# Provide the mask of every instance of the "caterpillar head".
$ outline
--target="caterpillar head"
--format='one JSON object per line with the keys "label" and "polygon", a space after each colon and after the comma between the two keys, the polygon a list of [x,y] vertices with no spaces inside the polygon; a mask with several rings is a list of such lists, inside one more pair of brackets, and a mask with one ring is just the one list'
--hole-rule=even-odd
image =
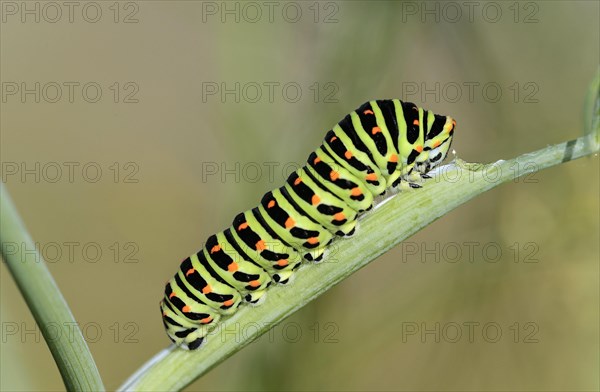
{"label": "caterpillar head", "polygon": [[423,151],[415,161],[415,167],[418,172],[425,173],[441,163],[445,158],[450,148],[453,138],[454,129],[456,125],[456,121],[452,118],[448,116],[435,115],[435,120],[426,134]]}

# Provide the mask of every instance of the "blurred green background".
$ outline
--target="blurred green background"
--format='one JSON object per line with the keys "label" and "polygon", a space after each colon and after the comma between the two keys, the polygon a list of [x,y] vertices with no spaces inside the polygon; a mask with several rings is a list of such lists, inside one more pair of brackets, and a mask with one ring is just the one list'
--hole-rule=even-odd
{"label": "blurred green background", "polygon": [[[575,1],[466,3],[366,1],[274,3],[159,1],[77,3],[70,22],[66,6],[60,17],[48,3],[27,2],[34,15],[26,14],[23,3],[3,1],[0,45],[2,93],[1,126],[2,177],[33,237],[52,262],[48,265],[86,336],[106,386],[112,390],[167,343],[157,308],[165,281],[173,275],[181,259],[197,250],[208,235],[226,227],[237,212],[254,206],[264,192],[280,185],[290,168],[303,161],[332,125],[366,100],[397,97],[458,119],[453,148],[459,158],[474,162],[494,162],[582,135],[583,96],[600,63],[600,3]],[[599,390],[599,206],[598,157],[561,165],[495,189],[450,213],[342,283],[190,386],[191,390],[478,390]],[[63,390],[64,386],[49,352],[4,264],[1,270],[1,390]],[[34,93],[21,95],[24,89],[39,90],[39,103]],[[72,182],[67,165],[74,167]]]}

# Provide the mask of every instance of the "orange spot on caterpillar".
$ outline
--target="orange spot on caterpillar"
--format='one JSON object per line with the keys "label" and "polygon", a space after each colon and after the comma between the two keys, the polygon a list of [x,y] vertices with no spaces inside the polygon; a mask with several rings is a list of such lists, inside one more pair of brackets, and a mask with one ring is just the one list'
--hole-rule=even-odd
{"label": "orange spot on caterpillar", "polygon": [[418,125],[420,124],[418,119],[416,119],[413,121],[413,125],[419,126]]}
{"label": "orange spot on caterpillar", "polygon": [[165,312],[163,312],[162,316],[165,317],[167,316],[167,313]]}
{"label": "orange spot on caterpillar", "polygon": [[313,161],[314,164],[316,164],[322,161],[321,160],[319,157],[316,157]]}
{"label": "orange spot on caterpillar", "polygon": [[433,148],[434,148],[438,147],[441,143],[439,140],[436,140],[433,144]]}
{"label": "orange spot on caterpillar", "polygon": [[366,110],[362,113],[366,115],[369,114],[373,115],[374,114],[373,111],[372,111],[369,109]]}
{"label": "orange spot on caterpillar", "polygon": [[333,181],[337,180],[339,177],[339,173],[333,170],[330,173],[330,179]]}
{"label": "orange spot on caterpillar", "polygon": [[303,180],[299,177],[294,181],[294,185],[296,186],[299,185],[302,181]]}
{"label": "orange spot on caterpillar", "polygon": [[338,221],[341,221],[345,219],[346,218],[343,212],[339,212],[334,215],[334,219]]}
{"label": "orange spot on caterpillar", "polygon": [[334,136],[328,141],[332,142],[336,140],[338,139],[336,138],[338,137]]}
{"label": "orange spot on caterpillar", "polygon": [[353,155],[351,151],[347,150],[344,155],[346,159],[351,159]]}
{"label": "orange spot on caterpillar", "polygon": [[211,254],[215,253],[221,250],[220,244],[219,246],[218,244],[214,246],[213,247],[211,250]]}
{"label": "orange spot on caterpillar", "polygon": [[238,226],[238,231],[244,230],[244,229],[248,228],[248,223],[246,222],[243,223]]}
{"label": "orange spot on caterpillar", "polygon": [[289,216],[285,222],[285,227],[288,229],[294,226],[295,224],[295,220],[290,217]]}
{"label": "orange spot on caterpillar", "polygon": [[448,127],[444,127],[443,132],[444,133],[448,134],[449,133],[453,130],[456,124],[456,122],[454,121],[452,121],[452,125]]}
{"label": "orange spot on caterpillar", "polygon": [[175,292],[171,292],[169,295],[169,299],[175,297],[176,296]]}
{"label": "orange spot on caterpillar", "polygon": [[230,307],[234,302],[234,301],[230,299],[231,300],[227,300],[223,302],[223,305],[227,307]]}
{"label": "orange spot on caterpillar", "polygon": [[237,263],[235,262],[233,262],[229,264],[227,268],[229,272],[233,272],[237,271],[239,267]]}
{"label": "orange spot on caterpillar", "polygon": [[260,282],[259,280],[252,280],[254,281],[250,281],[249,284],[252,287],[259,287],[261,283]]}
{"label": "orange spot on caterpillar", "polygon": [[191,312],[191,308],[187,305],[186,305],[182,308],[182,312],[187,313]]}
{"label": "orange spot on caterpillar", "polygon": [[373,181],[377,180],[377,174],[373,173],[371,173],[366,176],[366,180]]}
{"label": "orange spot on caterpillar", "polygon": [[283,267],[288,265],[289,263],[290,262],[286,259],[282,259],[277,262],[277,264],[278,266]]}
{"label": "orange spot on caterpillar", "polygon": [[195,269],[193,268],[191,268],[187,270],[185,276],[189,276],[189,275],[194,273],[195,271]]}
{"label": "orange spot on caterpillar", "polygon": [[212,288],[211,286],[207,284],[202,290],[203,295],[204,294],[207,294],[212,292]]}
{"label": "orange spot on caterpillar", "polygon": [[267,207],[270,208],[274,207],[276,203],[274,202],[276,201],[272,200],[268,203]]}
{"label": "orange spot on caterpillar", "polygon": [[378,133],[381,133],[382,132],[380,128],[381,127],[373,127],[371,133],[372,131],[373,136],[374,135]]}
{"label": "orange spot on caterpillar", "polygon": [[317,194],[313,195],[311,201],[312,205],[316,205],[320,203],[320,198]]}
{"label": "orange spot on caterpillar", "polygon": [[423,146],[419,145],[418,144],[415,148],[416,151],[420,153],[423,151]]}
{"label": "orange spot on caterpillar", "polygon": [[398,156],[396,154],[392,154],[390,157],[389,162],[390,162],[394,163],[398,161]]}
{"label": "orange spot on caterpillar", "polygon": [[358,187],[356,187],[351,190],[351,195],[354,196],[358,196],[362,194],[362,192],[360,188]]}
{"label": "orange spot on caterpillar", "polygon": [[264,241],[265,240],[259,240],[255,245],[257,250],[261,251],[265,249],[266,249],[266,245]]}
{"label": "orange spot on caterpillar", "polygon": [[319,241],[317,237],[311,237],[307,239],[307,242],[312,245],[319,243]]}
{"label": "orange spot on caterpillar", "polygon": [[199,321],[203,324],[207,324],[211,322],[213,320],[212,317],[209,316],[209,317],[202,319]]}

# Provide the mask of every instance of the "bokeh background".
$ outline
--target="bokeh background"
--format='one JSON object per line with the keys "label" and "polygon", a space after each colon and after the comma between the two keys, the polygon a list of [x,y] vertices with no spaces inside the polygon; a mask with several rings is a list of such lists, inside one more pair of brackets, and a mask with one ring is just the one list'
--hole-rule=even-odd
{"label": "bokeh background", "polygon": [[[600,62],[600,3],[570,1],[473,3],[363,1],[243,3],[237,2],[156,1],[77,3],[70,17],[68,7],[42,2],[2,2],[1,36],[1,154],[3,179],[32,235],[49,259],[49,268],[82,327],[107,388],[114,389],[150,357],[168,344],[157,310],[164,282],[174,273],[180,260],[198,249],[208,235],[226,227],[237,212],[254,206],[264,192],[281,184],[288,171],[303,161],[332,125],[367,99],[398,97],[458,119],[454,147],[459,159],[490,163],[582,135],[584,96]],[[478,390],[599,390],[599,173],[597,156],[550,168],[493,190],[461,206],[349,278],[190,386],[189,391],[212,390]],[[49,352],[4,264],[1,269],[1,390],[63,390],[64,386]],[[21,95],[25,88],[39,93]]]}

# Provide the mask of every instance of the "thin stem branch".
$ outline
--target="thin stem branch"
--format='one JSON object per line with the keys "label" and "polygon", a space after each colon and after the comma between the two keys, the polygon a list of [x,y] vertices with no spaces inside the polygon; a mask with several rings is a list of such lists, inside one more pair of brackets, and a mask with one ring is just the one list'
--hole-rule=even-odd
{"label": "thin stem branch", "polygon": [[66,302],[55,283],[41,255],[36,250],[33,255],[30,250],[35,249],[35,245],[19,216],[13,203],[3,183],[0,183],[0,235],[1,253],[6,264],[28,305],[45,339],[57,365],[67,389],[71,391],[100,391],[104,389],[99,373],[81,332]]}

